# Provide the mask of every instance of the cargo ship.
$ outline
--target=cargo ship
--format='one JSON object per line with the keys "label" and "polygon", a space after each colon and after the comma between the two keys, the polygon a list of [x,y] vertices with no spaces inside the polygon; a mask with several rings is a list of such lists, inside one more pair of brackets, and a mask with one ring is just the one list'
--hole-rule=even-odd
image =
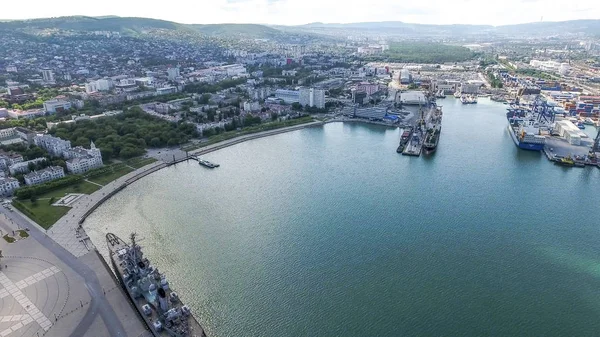
{"label": "cargo ship", "polygon": [[193,316],[189,307],[183,304],[176,292],[172,290],[165,276],[156,268],[151,265],[149,260],[143,256],[141,248],[136,242],[136,233],[131,233],[130,238],[131,244],[126,243],[113,233],[107,233],[106,239],[112,265],[119,282],[127,294],[130,300],[149,329],[155,337],[206,337],[204,330]]}
{"label": "cargo ship", "polygon": [[515,145],[521,149],[535,151],[539,151],[543,149],[545,145],[546,138],[540,134],[540,127],[539,122],[532,118],[528,119],[525,119],[517,117],[509,118],[508,130]]}

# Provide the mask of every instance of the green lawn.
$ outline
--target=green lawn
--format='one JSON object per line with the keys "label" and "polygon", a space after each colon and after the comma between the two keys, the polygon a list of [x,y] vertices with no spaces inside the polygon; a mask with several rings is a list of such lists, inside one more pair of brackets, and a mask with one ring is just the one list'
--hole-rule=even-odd
{"label": "green lawn", "polygon": [[63,206],[53,206],[49,204],[50,199],[55,198],[54,203],[67,194],[72,193],[90,194],[100,189],[100,187],[89,182],[81,181],[79,183],[53,190],[38,196],[36,202],[32,203],[30,199],[24,200],[13,200],[13,206],[22,212],[41,226],[46,229],[50,228],[54,223],[68,212],[70,208]]}
{"label": "green lawn", "polygon": [[101,188],[94,184],[84,181],[79,182],[79,183],[52,190],[41,195],[37,196],[39,200],[40,199],[55,197],[57,202],[59,198],[60,198],[70,193],[91,194]]}
{"label": "green lawn", "polygon": [[152,163],[157,161],[156,160],[155,158],[135,158],[130,160],[129,160],[125,163],[128,165],[133,167],[137,169]]}
{"label": "green lawn", "polygon": [[33,220],[45,229],[49,228],[58,220],[68,212],[70,208],[62,206],[53,206],[49,204],[47,199],[40,200],[37,200],[34,204],[29,200],[13,200],[13,206]]}
{"label": "green lawn", "polygon": [[112,170],[112,172],[108,172],[101,175],[90,178],[88,180],[95,183],[102,185],[106,185],[115,180],[133,171],[131,168],[124,166]]}

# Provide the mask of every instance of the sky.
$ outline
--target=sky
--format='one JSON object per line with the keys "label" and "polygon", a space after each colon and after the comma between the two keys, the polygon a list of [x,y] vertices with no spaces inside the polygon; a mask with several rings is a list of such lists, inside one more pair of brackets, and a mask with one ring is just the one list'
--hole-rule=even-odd
{"label": "sky", "polygon": [[314,22],[335,23],[388,21],[400,21],[412,23],[441,24],[484,24],[499,25],[546,21],[559,21],[579,19],[600,19],[600,0],[590,0],[560,1],[556,0],[427,0],[350,0],[180,0],[158,1],[104,0],[96,2],[87,2],[79,0],[25,0],[21,1],[8,1],[0,6],[0,19],[24,19],[75,15],[98,16],[110,15],[143,17],[167,20],[182,23],[208,24],[217,23],[252,23],[286,25],[296,25]]}

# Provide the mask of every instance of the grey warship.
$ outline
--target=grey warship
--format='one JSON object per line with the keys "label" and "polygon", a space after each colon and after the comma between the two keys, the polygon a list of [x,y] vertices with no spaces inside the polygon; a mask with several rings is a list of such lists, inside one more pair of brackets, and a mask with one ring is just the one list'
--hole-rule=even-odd
{"label": "grey warship", "polygon": [[153,267],[147,258],[143,257],[142,249],[136,242],[136,233],[130,235],[131,244],[126,243],[113,233],[107,233],[106,238],[112,264],[118,279],[140,315],[154,336],[161,337],[206,337],[204,330],[193,316],[188,306],[183,304],[175,291],[171,289],[165,276],[159,273],[158,269]]}

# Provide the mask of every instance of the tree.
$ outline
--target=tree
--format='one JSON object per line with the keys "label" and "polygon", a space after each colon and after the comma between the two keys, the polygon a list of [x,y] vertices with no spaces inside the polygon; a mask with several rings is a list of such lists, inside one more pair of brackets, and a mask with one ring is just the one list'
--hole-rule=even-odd
{"label": "tree", "polygon": [[271,115],[271,119],[272,121],[276,121],[278,118],[278,114],[274,112],[272,112]]}
{"label": "tree", "polygon": [[295,102],[291,104],[291,106],[292,110],[299,111],[303,110],[302,109],[302,105],[298,102]]}

